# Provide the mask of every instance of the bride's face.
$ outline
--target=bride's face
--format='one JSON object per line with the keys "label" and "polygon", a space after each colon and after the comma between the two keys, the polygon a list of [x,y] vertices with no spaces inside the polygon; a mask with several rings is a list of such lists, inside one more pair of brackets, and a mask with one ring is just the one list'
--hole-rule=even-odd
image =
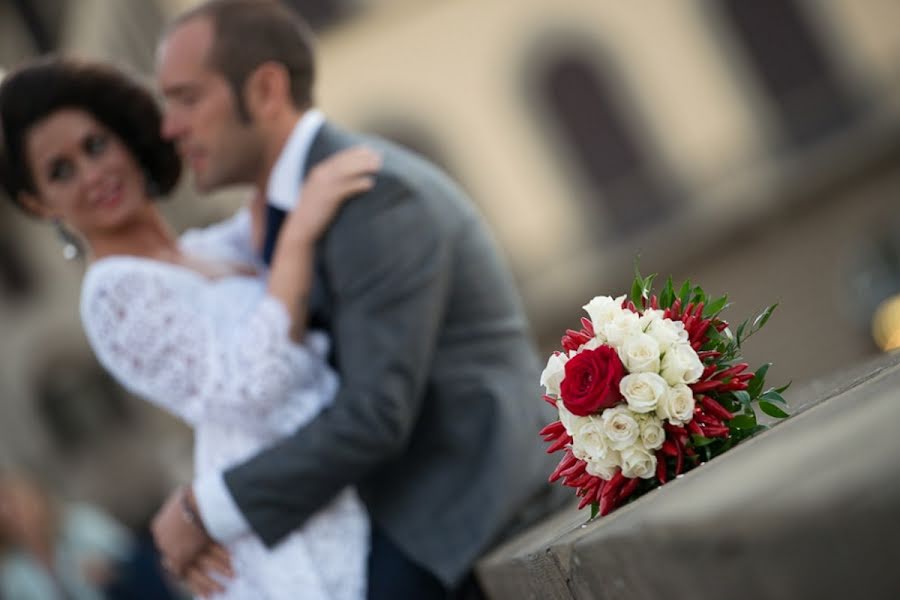
{"label": "bride's face", "polygon": [[41,217],[59,219],[89,239],[92,233],[115,228],[134,216],[147,201],[145,178],[135,158],[121,140],[86,111],[78,109],[64,109],[53,113],[34,125],[27,133],[25,147],[36,194],[27,194],[22,199],[25,205]]}

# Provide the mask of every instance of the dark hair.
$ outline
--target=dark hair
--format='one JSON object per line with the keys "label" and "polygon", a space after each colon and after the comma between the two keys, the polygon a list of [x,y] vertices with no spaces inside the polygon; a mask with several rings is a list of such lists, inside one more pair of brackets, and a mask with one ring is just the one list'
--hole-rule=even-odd
{"label": "dark hair", "polygon": [[213,29],[213,39],[208,58],[209,65],[223,76],[232,89],[240,116],[247,122],[249,117],[243,98],[244,85],[253,71],[265,62],[276,62],[285,67],[289,75],[291,96],[296,108],[303,109],[312,106],[312,90],[315,76],[313,35],[309,26],[296,12],[274,0],[209,0],[177,17],[169,26],[167,32],[197,18],[209,19]]}
{"label": "dark hair", "polygon": [[73,108],[85,110],[122,140],[146,174],[149,196],[167,195],[177,183],[181,172],[181,162],[172,143],[162,138],[160,131],[162,116],[154,97],[145,87],[119,69],[106,64],[49,56],[27,64],[11,72],[0,83],[0,183],[13,201],[21,207],[17,198],[21,192],[37,192],[25,149],[26,136],[35,124],[62,109]]}

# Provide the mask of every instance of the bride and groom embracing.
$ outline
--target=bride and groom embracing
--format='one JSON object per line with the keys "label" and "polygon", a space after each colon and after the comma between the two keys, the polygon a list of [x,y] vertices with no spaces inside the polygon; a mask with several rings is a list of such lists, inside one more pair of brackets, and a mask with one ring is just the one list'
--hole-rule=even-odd
{"label": "bride and groom embracing", "polygon": [[[195,429],[195,481],[172,494],[154,519],[153,531],[165,565],[197,595],[231,598],[382,599],[479,598],[472,570],[476,558],[509,532],[538,518],[555,504],[545,477],[553,466],[535,436],[547,419],[536,393],[540,369],[512,280],[481,219],[465,195],[431,164],[382,140],[354,135],[330,123],[313,107],[314,55],[306,25],[287,8],[267,0],[211,0],[178,17],[166,30],[158,50],[157,81],[165,103],[161,113],[149,92],[110,66],[58,58],[43,59],[15,70],[0,84],[0,180],[17,206],[79,238],[88,253],[80,310],[88,338],[101,363],[126,387],[180,417]],[[247,206],[223,223],[175,237],[153,200],[174,188],[184,160],[201,192],[233,184],[251,184],[257,190]]]}

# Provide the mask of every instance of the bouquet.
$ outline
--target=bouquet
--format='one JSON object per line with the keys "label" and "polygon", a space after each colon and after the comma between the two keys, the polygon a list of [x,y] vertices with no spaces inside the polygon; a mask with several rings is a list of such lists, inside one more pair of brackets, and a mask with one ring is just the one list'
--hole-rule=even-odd
{"label": "bouquet", "polygon": [[720,454],[766,427],[758,422],[754,406],[772,417],[787,418],[782,393],[787,387],[764,389],[768,363],[751,372],[740,355],[743,342],[766,324],[776,305],[769,306],[752,320],[745,321],[733,332],[719,314],[728,306],[726,295],[712,300],[703,289],[688,282],[676,289],[670,277],[657,297],[652,291],[653,276],[643,278],[637,270],[630,296],[593,298],[584,308],[590,318],[581,318],[581,331],[568,330],[561,342],[563,351],[553,352],[540,378],[546,400],[559,410],[559,419],[540,431],[551,452],[563,451],[563,457],[549,479],[573,488],[581,499],[579,509],[591,505],[592,516],[603,515]]}

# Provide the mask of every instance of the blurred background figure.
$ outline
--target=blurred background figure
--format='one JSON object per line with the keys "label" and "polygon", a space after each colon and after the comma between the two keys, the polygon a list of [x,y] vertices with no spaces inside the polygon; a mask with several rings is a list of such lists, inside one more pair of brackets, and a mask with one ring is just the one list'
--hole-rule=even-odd
{"label": "blurred background figure", "polygon": [[[806,381],[842,369],[900,345],[900,39],[900,4],[894,0],[685,0],[681,2],[588,0],[423,3],[418,0],[283,0],[317,26],[321,76],[316,101],[330,119],[354,129],[381,134],[419,151],[449,171],[478,203],[510,259],[537,337],[545,353],[558,346],[560,331],[576,325],[579,307],[596,294],[622,293],[630,282],[634,257],[640,255],[640,269],[698,281],[711,293],[728,292],[735,316],[749,315],[774,301],[781,303],[770,323],[745,349],[750,363],[772,359],[771,382]],[[190,439],[183,427],[125,394],[96,366],[80,330],[76,311],[81,265],[63,260],[63,246],[47,229],[29,222],[4,200],[0,210],[0,460],[34,466],[65,495],[92,501],[138,532],[169,489],[190,479]],[[10,0],[0,3],[0,69],[41,53],[56,51],[109,60],[150,76],[156,39],[167,18],[195,4],[190,0]],[[182,229],[225,217],[227,200],[191,198],[188,184],[165,212]]]}
{"label": "blurred background figure", "polygon": [[7,475],[0,478],[0,598],[20,600],[88,600],[106,598],[171,598],[152,561],[145,560],[139,543],[126,528],[101,511],[87,504],[62,502],[54,498],[36,481],[20,475]]}

